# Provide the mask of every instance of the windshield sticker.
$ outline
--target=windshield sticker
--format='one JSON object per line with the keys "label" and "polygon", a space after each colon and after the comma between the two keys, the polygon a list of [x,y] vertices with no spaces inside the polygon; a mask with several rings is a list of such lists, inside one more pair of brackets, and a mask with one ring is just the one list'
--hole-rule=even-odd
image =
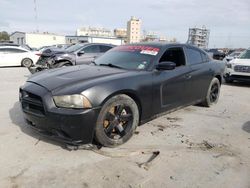
{"label": "windshield sticker", "polygon": [[113,50],[120,51],[136,52],[140,52],[142,54],[153,55],[157,55],[160,50],[159,48],[148,46],[144,46],[138,45],[140,46],[121,46],[114,48],[113,49]]}
{"label": "windshield sticker", "polygon": [[139,53],[143,54],[152,55],[156,56],[158,53],[158,51],[148,50],[143,50]]}

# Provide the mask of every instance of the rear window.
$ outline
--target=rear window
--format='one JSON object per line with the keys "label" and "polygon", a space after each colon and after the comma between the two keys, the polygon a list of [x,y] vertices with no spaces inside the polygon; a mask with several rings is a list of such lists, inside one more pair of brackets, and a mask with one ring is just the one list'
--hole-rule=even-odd
{"label": "rear window", "polygon": [[196,50],[192,48],[186,48],[186,53],[188,61],[188,63],[192,65],[202,63],[203,61],[203,59],[201,55],[200,51]]}
{"label": "rear window", "polygon": [[111,46],[100,45],[100,52],[103,53],[104,53],[112,48]]}

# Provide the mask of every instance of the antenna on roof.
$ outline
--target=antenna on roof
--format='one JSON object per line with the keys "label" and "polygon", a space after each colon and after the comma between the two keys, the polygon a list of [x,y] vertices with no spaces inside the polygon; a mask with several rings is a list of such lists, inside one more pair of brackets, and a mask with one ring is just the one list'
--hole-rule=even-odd
{"label": "antenna on roof", "polygon": [[37,5],[36,0],[34,0],[34,11],[35,15],[36,29],[37,34],[39,32],[38,19],[37,9]]}

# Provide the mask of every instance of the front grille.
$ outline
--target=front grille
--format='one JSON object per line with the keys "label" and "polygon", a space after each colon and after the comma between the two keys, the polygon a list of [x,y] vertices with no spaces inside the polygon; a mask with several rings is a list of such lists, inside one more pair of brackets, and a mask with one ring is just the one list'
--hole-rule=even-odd
{"label": "front grille", "polygon": [[40,116],[44,116],[45,113],[43,104],[42,99],[40,96],[36,95],[26,91],[22,90],[20,90],[20,99],[22,106],[23,111],[29,113]]}
{"label": "front grille", "polygon": [[235,72],[241,72],[250,73],[250,66],[248,66],[236,65],[234,68]]}

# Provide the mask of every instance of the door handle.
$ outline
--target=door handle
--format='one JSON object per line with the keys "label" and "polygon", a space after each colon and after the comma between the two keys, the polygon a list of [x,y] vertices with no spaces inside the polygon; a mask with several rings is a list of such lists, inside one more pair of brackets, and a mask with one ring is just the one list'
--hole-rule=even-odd
{"label": "door handle", "polygon": [[193,76],[190,74],[186,74],[185,77],[187,79],[189,79]]}

